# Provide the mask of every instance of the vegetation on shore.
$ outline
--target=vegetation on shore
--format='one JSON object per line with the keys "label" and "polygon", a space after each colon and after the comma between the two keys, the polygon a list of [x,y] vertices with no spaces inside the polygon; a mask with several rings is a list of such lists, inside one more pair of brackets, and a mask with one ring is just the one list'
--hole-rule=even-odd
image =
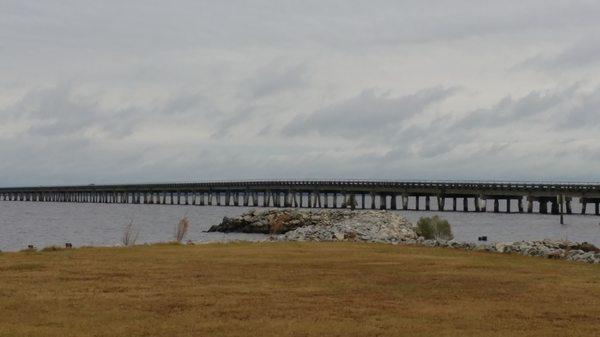
{"label": "vegetation on shore", "polygon": [[451,226],[447,220],[440,217],[437,214],[432,217],[422,217],[418,220],[417,225],[417,234],[423,237],[428,240],[452,240],[454,237],[452,233]]}
{"label": "vegetation on shore", "polygon": [[600,266],[519,256],[436,248],[356,243],[248,243],[193,245],[166,244],[120,248],[88,248],[0,254],[0,336],[352,336],[593,336],[600,328]]}

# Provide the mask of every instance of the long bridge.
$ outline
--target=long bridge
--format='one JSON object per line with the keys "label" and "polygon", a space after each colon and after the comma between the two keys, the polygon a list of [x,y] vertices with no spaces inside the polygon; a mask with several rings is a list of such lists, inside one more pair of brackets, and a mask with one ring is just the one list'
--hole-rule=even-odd
{"label": "long bridge", "polygon": [[223,181],[188,183],[54,186],[0,188],[0,201],[149,204],[216,206],[338,208],[457,211],[559,214],[574,214],[573,204],[577,203],[579,213],[600,215],[600,184],[586,183],[487,182],[461,181],[377,181],[355,180],[274,180],[270,181]]}

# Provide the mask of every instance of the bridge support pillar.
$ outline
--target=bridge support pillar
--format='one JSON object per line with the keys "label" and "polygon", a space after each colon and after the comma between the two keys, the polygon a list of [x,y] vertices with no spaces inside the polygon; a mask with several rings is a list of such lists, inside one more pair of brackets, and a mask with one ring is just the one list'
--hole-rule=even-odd
{"label": "bridge support pillar", "polygon": [[456,213],[457,209],[457,198],[455,197],[453,197],[453,211],[455,211]]}
{"label": "bridge support pillar", "polygon": [[523,203],[523,199],[521,198],[520,198],[516,201],[518,201],[518,212],[520,213],[524,213]]}
{"label": "bridge support pillar", "polygon": [[551,200],[551,210],[552,214],[556,215],[560,214],[560,209],[559,204],[557,200],[553,200],[552,202]]}
{"label": "bridge support pillar", "polygon": [[539,202],[540,208],[540,213],[542,214],[546,214],[548,213],[547,200],[542,198],[540,198],[538,202]]}
{"label": "bridge support pillar", "polygon": [[582,215],[587,213],[587,200],[585,198],[581,198],[580,200],[582,208],[581,206],[581,213]]}
{"label": "bridge support pillar", "polygon": [[347,208],[351,208],[353,210],[356,208],[357,204],[356,198],[356,194],[353,192],[349,193],[347,193],[346,198],[347,196],[346,202],[346,206]]}
{"label": "bridge support pillar", "polygon": [[493,212],[495,213],[499,213],[499,200],[498,198],[494,198],[494,208]]}
{"label": "bridge support pillar", "polygon": [[430,211],[430,196],[428,195],[426,196],[425,197],[425,207],[426,211]]}
{"label": "bridge support pillar", "polygon": [[438,211],[444,211],[445,205],[445,197],[443,196],[437,196]]}
{"label": "bridge support pillar", "polygon": [[527,213],[533,213],[533,204],[534,198],[531,196],[527,196]]}
{"label": "bridge support pillar", "polygon": [[512,199],[508,198],[507,197],[506,202],[507,206],[505,207],[507,207],[506,210],[507,213],[511,213],[511,203]]}
{"label": "bridge support pillar", "polygon": [[469,207],[468,202],[469,201],[468,197],[463,197],[463,210],[464,212],[468,212],[469,211]]}
{"label": "bridge support pillar", "polygon": [[565,199],[566,213],[568,214],[572,214],[572,198],[570,197],[566,197]]}
{"label": "bridge support pillar", "polygon": [[595,215],[600,215],[600,202],[599,204],[596,200],[595,205]]}
{"label": "bridge support pillar", "polygon": [[402,206],[403,210],[408,210],[409,198],[410,197],[406,194],[402,194],[401,198],[402,200]]}
{"label": "bridge support pillar", "polygon": [[387,207],[387,196],[384,194],[379,194],[379,200],[380,204],[379,206],[380,210],[385,210]]}
{"label": "bridge support pillar", "polygon": [[391,197],[391,205],[390,205],[392,210],[396,210],[398,209],[397,206],[397,196],[396,194],[392,194]]}
{"label": "bridge support pillar", "polygon": [[415,210],[420,210],[420,197],[421,196],[417,195],[415,197]]}
{"label": "bridge support pillar", "polygon": [[338,194],[339,193],[335,192],[333,194],[333,208],[337,208],[338,206]]}

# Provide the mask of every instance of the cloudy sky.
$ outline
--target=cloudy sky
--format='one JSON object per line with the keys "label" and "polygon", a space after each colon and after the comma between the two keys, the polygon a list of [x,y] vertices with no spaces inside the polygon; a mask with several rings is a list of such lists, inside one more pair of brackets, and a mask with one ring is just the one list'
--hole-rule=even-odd
{"label": "cloudy sky", "polygon": [[353,0],[254,1],[150,0],[64,0],[44,1],[0,0],[0,186],[288,178],[447,179],[596,181],[600,178],[600,1],[590,0],[449,1]]}

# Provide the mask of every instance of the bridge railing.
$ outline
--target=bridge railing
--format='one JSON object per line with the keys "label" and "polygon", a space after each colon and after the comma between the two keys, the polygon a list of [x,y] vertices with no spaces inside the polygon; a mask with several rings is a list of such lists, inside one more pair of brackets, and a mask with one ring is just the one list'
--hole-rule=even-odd
{"label": "bridge railing", "polygon": [[152,182],[148,183],[122,184],[99,184],[56,186],[34,186],[8,187],[0,188],[0,191],[31,190],[61,190],[84,189],[135,188],[152,188],[161,187],[166,188],[207,187],[242,186],[246,187],[259,186],[308,186],[324,185],[329,186],[371,186],[394,187],[407,187],[484,188],[506,189],[511,188],[565,190],[571,189],[586,190],[600,190],[600,183],[584,182],[529,181],[505,181],[483,180],[415,180],[369,179],[272,179],[268,180],[260,179],[238,180],[209,180],[200,182],[196,181],[163,183]]}

